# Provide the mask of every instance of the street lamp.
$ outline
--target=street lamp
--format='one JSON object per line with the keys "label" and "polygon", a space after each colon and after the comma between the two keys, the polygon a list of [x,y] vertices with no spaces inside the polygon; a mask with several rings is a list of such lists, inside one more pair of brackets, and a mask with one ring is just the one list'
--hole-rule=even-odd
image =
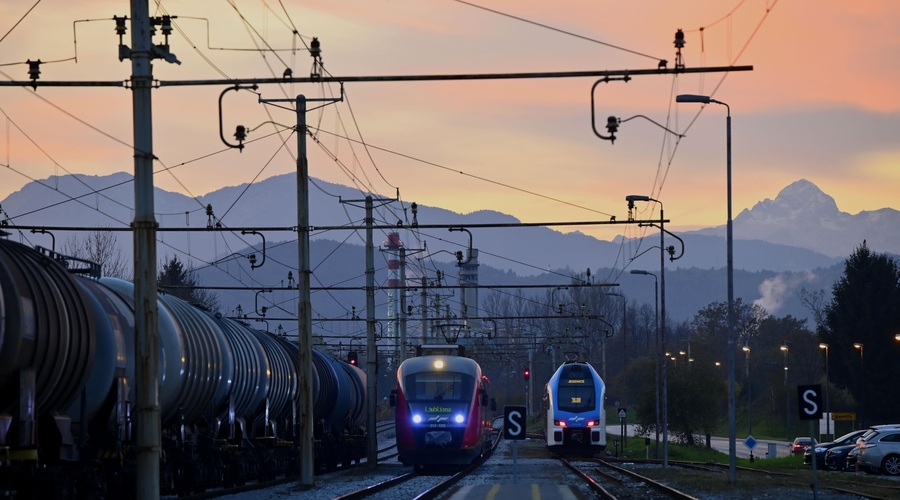
{"label": "street lamp", "polygon": [[706,104],[713,103],[724,105],[727,111],[726,126],[727,176],[727,226],[726,230],[727,264],[728,325],[728,361],[729,365],[728,386],[729,463],[729,483],[734,484],[736,480],[736,442],[735,419],[734,382],[734,350],[735,322],[733,288],[733,230],[732,207],[732,180],[731,115],[730,106],[726,103],[713,99],[709,96],[689,94],[676,95],[676,102],[683,103],[699,103]]}
{"label": "street lamp", "polygon": [[643,270],[631,270],[630,273],[636,275],[642,275],[654,277],[654,300],[656,321],[655,350],[654,360],[655,362],[655,383],[656,421],[656,440],[655,457],[658,458],[659,454],[660,411],[660,402],[659,398],[660,390],[660,356],[659,333],[659,315],[658,292],[658,279],[656,274]]}
{"label": "street lamp", "polygon": [[860,353],[860,403],[859,405],[860,411],[859,420],[861,426],[864,421],[865,388],[864,377],[864,361],[863,357],[864,353],[864,347],[862,343],[853,343],[854,348],[858,349]]}
{"label": "street lamp", "polygon": [[787,439],[790,440],[790,411],[789,402],[788,379],[788,358],[789,348],[785,339],[779,349],[784,353],[784,381],[785,399],[786,403],[785,407],[786,417],[786,427]]}
{"label": "street lamp", "polygon": [[[746,354],[747,389],[748,415],[748,437],[752,436],[752,397],[751,390],[752,386],[751,373],[751,350],[749,345],[745,345],[741,348]],[[753,461],[753,451],[751,448],[750,453],[750,460]]]}
{"label": "street lamp", "polygon": [[[665,322],[665,255],[666,251],[664,239],[665,234],[664,225],[664,206],[662,202],[645,195],[629,195],[625,197],[628,203],[629,215],[629,219],[635,201],[654,202],[660,204],[660,218],[659,222],[660,236],[660,276],[659,280],[660,300],[660,316],[659,324],[661,349],[665,351],[666,345]],[[667,417],[668,413],[667,408],[667,367],[668,363],[662,363],[662,410],[663,442],[663,468],[668,468],[668,421]]]}
{"label": "street lamp", "polygon": [[830,436],[831,434],[830,423],[831,417],[830,413],[828,393],[829,377],[829,345],[826,343],[820,343],[819,348],[825,350],[825,396],[826,430],[826,434]]}
{"label": "street lamp", "polygon": [[[627,387],[627,332],[627,299],[622,293],[609,292],[602,294],[606,296],[616,296],[622,299],[623,303],[622,331],[623,345],[623,374],[625,374],[625,382],[624,386],[626,390],[623,393],[623,399],[626,405],[628,400]],[[604,349],[603,353],[604,369],[606,365],[605,358],[605,337],[602,345]]]}

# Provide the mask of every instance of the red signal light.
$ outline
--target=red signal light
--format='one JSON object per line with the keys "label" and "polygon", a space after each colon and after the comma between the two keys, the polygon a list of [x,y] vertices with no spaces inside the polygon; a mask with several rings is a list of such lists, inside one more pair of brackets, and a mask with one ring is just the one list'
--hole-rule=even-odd
{"label": "red signal light", "polygon": [[352,365],[354,366],[358,366],[358,355],[356,351],[350,351],[348,354],[347,362]]}

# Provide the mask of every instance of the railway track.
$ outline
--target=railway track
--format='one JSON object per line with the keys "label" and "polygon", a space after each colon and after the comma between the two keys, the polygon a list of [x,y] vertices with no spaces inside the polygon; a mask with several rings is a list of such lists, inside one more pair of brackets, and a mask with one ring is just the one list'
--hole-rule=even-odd
{"label": "railway track", "polygon": [[668,486],[636,472],[619,466],[602,459],[569,460],[564,458],[558,458],[562,463],[584,481],[599,497],[610,500],[617,499],[623,499],[670,498],[680,500],[696,500],[697,497]]}
{"label": "railway track", "polygon": [[[423,471],[413,471],[390,478],[335,498],[342,500],[354,500],[379,496],[386,498],[413,498],[419,500],[429,500],[438,498],[448,491],[462,479],[476,472],[492,455],[501,441],[502,433],[498,432],[492,441],[491,454],[482,457],[472,464],[460,470],[456,468],[430,468]],[[413,481],[417,482],[415,486],[409,486]]]}
{"label": "railway track", "polygon": [[[228,488],[219,488],[188,496],[177,497],[181,499],[196,500],[214,498],[267,489],[289,484],[297,481],[297,477],[290,475],[286,477],[281,477],[266,481],[253,482]],[[379,436],[379,442],[389,443],[378,449],[377,456],[379,462],[389,462],[397,456],[396,449],[396,444],[393,440],[393,432],[396,425],[392,422],[381,422],[376,425],[376,432]],[[360,468],[367,465],[367,460],[363,459],[356,463],[341,465],[333,470],[317,473],[317,477],[327,477],[331,474]]]}

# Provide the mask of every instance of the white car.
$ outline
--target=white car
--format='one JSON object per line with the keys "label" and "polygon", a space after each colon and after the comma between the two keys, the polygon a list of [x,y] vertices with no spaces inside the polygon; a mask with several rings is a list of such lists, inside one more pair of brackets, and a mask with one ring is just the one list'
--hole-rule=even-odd
{"label": "white car", "polygon": [[859,449],[858,464],[864,471],[873,473],[878,472],[893,476],[900,475],[900,429],[896,428],[874,430],[861,439],[858,445]]}

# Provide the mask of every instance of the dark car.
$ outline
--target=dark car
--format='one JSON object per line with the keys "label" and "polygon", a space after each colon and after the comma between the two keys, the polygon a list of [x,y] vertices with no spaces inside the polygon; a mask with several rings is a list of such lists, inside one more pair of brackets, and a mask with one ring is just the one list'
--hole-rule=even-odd
{"label": "dark car", "polygon": [[816,459],[816,464],[817,468],[825,468],[825,455],[828,450],[837,446],[854,445],[859,437],[867,431],[864,429],[851,432],[840,437],[831,442],[817,444],[813,447],[807,449],[804,453],[804,464],[812,464],[812,454],[815,453]]}
{"label": "dark car", "polygon": [[815,440],[811,437],[797,437],[790,446],[791,448],[791,454],[801,454],[816,444]]}
{"label": "dark car", "polygon": [[826,469],[834,471],[841,471],[848,470],[848,454],[852,451],[857,449],[856,443],[848,445],[836,446],[829,449],[825,452],[824,464]]}
{"label": "dark car", "polygon": [[847,454],[846,461],[845,470],[854,470],[858,468],[858,460],[860,449],[858,444],[851,448]]}

